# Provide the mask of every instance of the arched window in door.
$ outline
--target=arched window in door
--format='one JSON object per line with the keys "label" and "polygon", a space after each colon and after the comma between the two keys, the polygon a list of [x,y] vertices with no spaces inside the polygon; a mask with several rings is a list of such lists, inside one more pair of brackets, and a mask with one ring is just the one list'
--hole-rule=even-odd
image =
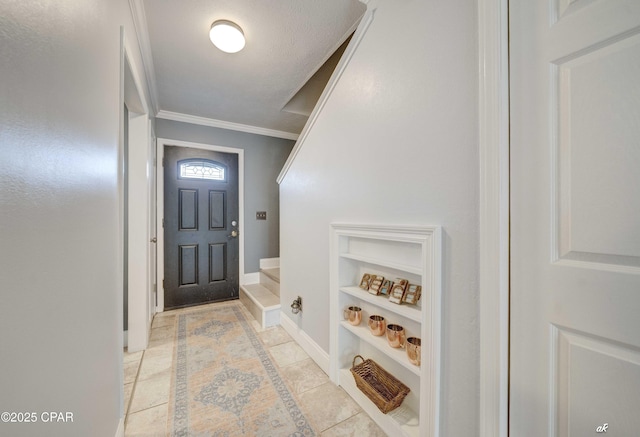
{"label": "arched window in door", "polygon": [[190,159],[186,160],[178,161],[179,171],[179,179],[200,179],[222,181],[226,181],[226,166],[218,162],[204,159]]}

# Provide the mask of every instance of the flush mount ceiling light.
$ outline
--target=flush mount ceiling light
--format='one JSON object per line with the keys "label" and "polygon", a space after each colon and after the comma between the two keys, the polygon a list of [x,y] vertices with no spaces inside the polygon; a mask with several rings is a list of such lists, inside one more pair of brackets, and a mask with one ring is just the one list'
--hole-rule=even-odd
{"label": "flush mount ceiling light", "polygon": [[242,29],[236,24],[227,20],[218,20],[212,24],[209,36],[213,44],[219,49],[227,53],[235,53],[243,49],[245,45],[245,38]]}

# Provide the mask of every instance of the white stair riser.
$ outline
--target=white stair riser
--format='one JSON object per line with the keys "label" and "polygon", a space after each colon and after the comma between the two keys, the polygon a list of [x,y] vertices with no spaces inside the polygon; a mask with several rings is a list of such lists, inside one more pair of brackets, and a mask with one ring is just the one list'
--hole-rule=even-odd
{"label": "white stair riser", "polygon": [[263,315],[262,311],[247,295],[244,289],[240,288],[239,296],[240,300],[245,307],[253,316],[260,325],[264,327],[263,320]]}
{"label": "white stair riser", "polygon": [[281,309],[279,304],[270,306],[265,308],[260,302],[262,300],[252,295],[252,287],[247,287],[241,286],[239,295],[240,300],[253,316],[262,328],[279,325],[280,321],[280,313]]}
{"label": "white stair riser", "polygon": [[281,308],[274,308],[269,310],[268,310],[263,313],[264,327],[267,328],[272,326],[276,326],[280,324],[280,316]]}

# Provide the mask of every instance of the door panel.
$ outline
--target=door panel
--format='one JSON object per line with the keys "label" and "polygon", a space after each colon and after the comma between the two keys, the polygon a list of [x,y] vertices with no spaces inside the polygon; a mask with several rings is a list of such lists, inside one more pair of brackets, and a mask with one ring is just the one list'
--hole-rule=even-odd
{"label": "door panel", "polygon": [[180,277],[179,286],[198,285],[198,245],[181,245],[179,248],[179,279]]}
{"label": "door panel", "polygon": [[210,275],[209,282],[222,281],[226,279],[225,273],[226,271],[226,243],[217,244],[209,244],[209,255],[210,265],[209,269]]}
{"label": "door panel", "polygon": [[620,0],[554,0],[550,1],[510,0],[511,187],[510,434],[516,436],[573,436],[594,435],[607,423],[607,435],[623,436],[636,435],[640,425],[640,281],[640,91],[640,2]]}
{"label": "door panel", "polygon": [[209,229],[214,230],[225,229],[226,204],[226,193],[223,191],[213,191],[209,191]]}
{"label": "door panel", "polygon": [[191,190],[179,189],[179,225],[178,229],[181,231],[196,231],[198,228],[198,190]]}
{"label": "door panel", "polygon": [[237,227],[238,219],[238,164],[237,155],[190,148],[165,146],[165,227],[165,309],[173,308],[238,298],[239,254]]}

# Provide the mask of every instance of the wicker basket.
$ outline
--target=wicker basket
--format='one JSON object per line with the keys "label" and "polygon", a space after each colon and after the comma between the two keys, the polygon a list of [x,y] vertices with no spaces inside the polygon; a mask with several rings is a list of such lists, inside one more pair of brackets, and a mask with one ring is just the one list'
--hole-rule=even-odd
{"label": "wicker basket", "polygon": [[[385,414],[400,406],[410,389],[381,367],[374,361],[370,359],[365,359],[359,355],[355,355],[351,370],[356,382],[357,387]],[[357,365],[355,364],[357,357],[364,361]]]}

